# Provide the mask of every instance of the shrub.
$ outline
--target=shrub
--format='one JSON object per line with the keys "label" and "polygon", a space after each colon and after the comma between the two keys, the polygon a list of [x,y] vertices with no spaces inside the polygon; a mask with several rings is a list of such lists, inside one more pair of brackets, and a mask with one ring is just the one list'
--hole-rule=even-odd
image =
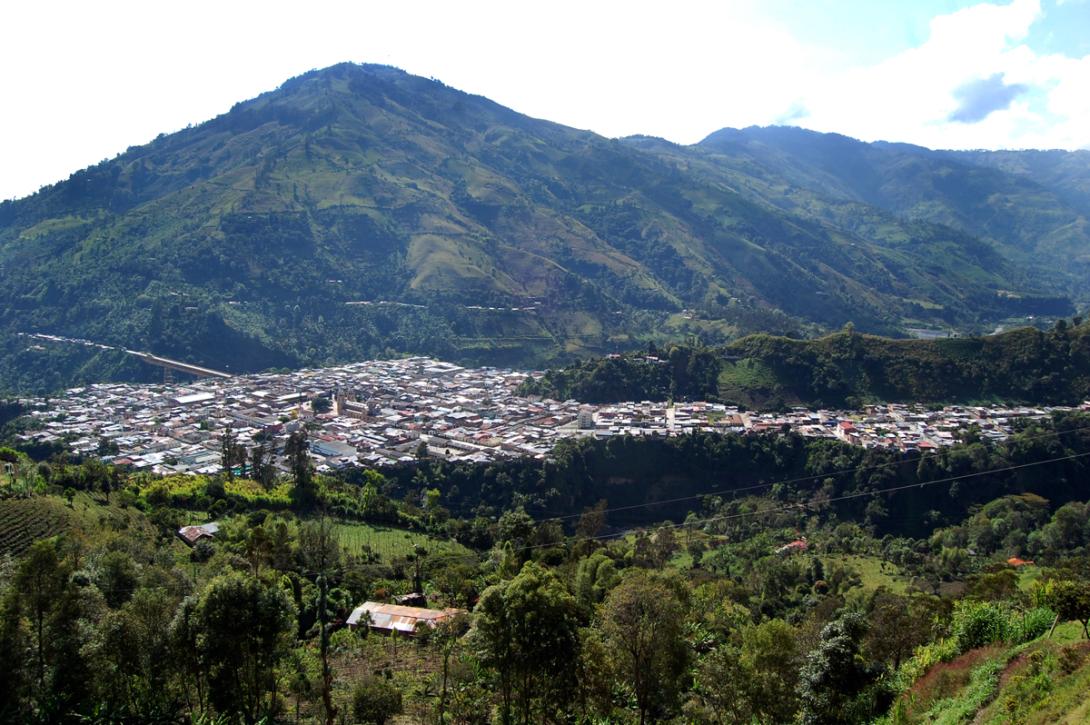
{"label": "shrub", "polygon": [[400,690],[387,680],[376,677],[371,677],[358,683],[354,689],[352,699],[352,708],[355,721],[359,723],[366,723],[370,725],[382,725],[395,715],[400,714],[402,710],[402,696]]}
{"label": "shrub", "polygon": [[1085,652],[1076,646],[1071,647],[1066,647],[1061,650],[1059,658],[1059,666],[1061,670],[1065,675],[1069,675],[1073,673],[1081,667],[1085,658]]}
{"label": "shrub", "polygon": [[1003,605],[993,602],[962,600],[955,604],[952,620],[952,636],[960,653],[1000,641],[1007,641],[1009,633],[1009,610]]}
{"label": "shrub", "polygon": [[896,676],[897,682],[900,689],[906,688],[921,677],[936,664],[952,661],[959,653],[957,642],[953,637],[939,639],[934,642],[923,645],[917,648],[912,658],[903,663]]}
{"label": "shrub", "polygon": [[1009,641],[1013,644],[1018,644],[1030,641],[1039,637],[1047,632],[1051,627],[1056,615],[1052,610],[1045,607],[1037,607],[1026,612],[1020,616],[1016,614],[1012,615],[1010,626]]}
{"label": "shrub", "polygon": [[190,552],[190,560],[196,563],[202,563],[207,561],[212,557],[215,552],[211,541],[205,538],[199,539]]}

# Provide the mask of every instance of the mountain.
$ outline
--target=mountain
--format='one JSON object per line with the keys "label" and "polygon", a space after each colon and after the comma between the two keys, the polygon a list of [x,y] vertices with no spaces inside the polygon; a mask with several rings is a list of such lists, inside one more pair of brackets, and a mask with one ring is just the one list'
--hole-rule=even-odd
{"label": "mountain", "polygon": [[691,335],[718,343],[755,330],[804,335],[853,323],[862,331],[897,334],[911,327],[981,329],[1018,314],[1067,314],[1087,290],[1079,266],[1087,248],[1080,193],[1055,191],[1086,177],[1079,154],[1038,163],[1014,154],[994,159],[859,142],[790,129],[725,130],[690,148],[644,137],[613,140],[522,115],[487,100],[384,66],[344,64],[302,75],[201,125],[158,138],[20,200],[0,204],[0,388],[47,391],[89,379],[150,377],[135,358],[111,350],[31,344],[19,332],[59,334],[143,350],[233,372],[321,364],[396,353],[426,353],[475,363],[540,364]]}
{"label": "mountain", "polygon": [[[857,214],[850,206],[861,203],[896,215],[899,219],[941,224],[992,243],[1008,258],[1043,272],[1070,267],[1072,288],[1077,289],[1090,266],[1090,151],[989,151],[965,152],[935,151],[906,144],[879,143],[869,144],[836,134],[823,134],[790,127],[722,129],[699,143],[721,163],[748,175],[800,187],[784,189],[779,205],[790,210],[799,204],[810,205],[814,193],[849,207],[847,214]],[[835,207],[827,215],[838,220]]]}

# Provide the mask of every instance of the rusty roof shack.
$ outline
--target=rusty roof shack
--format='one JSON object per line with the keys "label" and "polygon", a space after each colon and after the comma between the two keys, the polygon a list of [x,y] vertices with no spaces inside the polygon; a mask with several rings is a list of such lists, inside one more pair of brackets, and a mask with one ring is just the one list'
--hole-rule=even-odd
{"label": "rusty roof shack", "polygon": [[219,525],[215,522],[201,525],[185,526],[178,530],[177,534],[184,542],[190,546],[195,546],[197,542],[203,538],[212,539],[219,530]]}
{"label": "rusty roof shack", "polygon": [[449,608],[440,610],[381,603],[368,601],[354,610],[348,618],[346,624],[353,629],[366,621],[372,631],[387,633],[413,634],[421,623],[434,628],[442,621],[467,612],[461,609]]}

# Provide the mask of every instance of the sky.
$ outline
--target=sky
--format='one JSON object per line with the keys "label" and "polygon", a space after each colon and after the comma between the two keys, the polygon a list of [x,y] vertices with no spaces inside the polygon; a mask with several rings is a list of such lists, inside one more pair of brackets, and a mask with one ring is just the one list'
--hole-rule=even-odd
{"label": "sky", "polygon": [[718,128],[786,124],[868,140],[904,141],[934,148],[1090,148],[1090,0],[998,0],[989,3],[952,0],[674,0],[426,1],[238,0],[138,1],[35,0],[0,5],[0,199],[20,197],[159,135],[202,122],[303,72],[345,61],[384,63],[484,96],[521,112],[612,137],[645,134],[693,144]]}

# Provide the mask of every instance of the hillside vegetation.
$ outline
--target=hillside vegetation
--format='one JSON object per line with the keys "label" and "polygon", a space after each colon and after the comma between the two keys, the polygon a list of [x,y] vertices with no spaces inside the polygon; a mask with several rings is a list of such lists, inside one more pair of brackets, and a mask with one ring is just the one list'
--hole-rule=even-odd
{"label": "hillside vegetation", "polygon": [[150,378],[155,371],[116,351],[42,343],[17,336],[21,331],[59,334],[166,355],[229,371],[313,365],[410,352],[492,364],[539,364],[633,348],[695,334],[714,344],[759,331],[799,335],[839,328],[850,319],[863,331],[895,335],[909,327],[979,329],[1012,316],[1069,314],[1086,291],[1083,261],[1088,245],[1080,156],[991,158],[869,144],[787,128],[721,132],[689,148],[642,137],[614,140],[524,116],[487,100],[387,67],[344,64],[300,76],[201,125],[155,139],[21,200],[0,203],[0,388],[48,392],[86,380]]}
{"label": "hillside vegetation", "polygon": [[630,400],[705,399],[758,408],[774,408],[787,405],[855,407],[868,402],[975,403],[998,401],[1043,404],[1076,404],[1090,397],[1090,323],[1069,324],[1062,320],[1047,333],[1028,327],[992,336],[921,340],[898,340],[844,331],[809,341],[754,334],[718,348],[694,348],[678,344],[654,355],[636,354],[584,361],[548,372],[524,385],[524,393],[596,403]]}
{"label": "hillside vegetation", "polygon": [[[1064,413],[1036,423],[1001,443],[965,442],[940,451],[907,456],[781,434],[569,441],[547,462],[527,458],[474,466],[422,460],[384,471],[356,469],[327,478],[297,459],[288,474],[255,481],[236,476],[159,476],[55,454],[46,462],[0,448],[17,470],[0,484],[0,517],[55,512],[64,519],[0,553],[0,717],[4,722],[336,722],[387,723],[677,722],[848,723],[1085,722],[1090,661],[1090,502],[1085,500],[1090,416]],[[393,636],[344,623],[362,602],[391,602],[410,592],[434,610],[458,608],[447,621]],[[216,533],[188,546],[175,534],[181,525],[217,521]]]}

